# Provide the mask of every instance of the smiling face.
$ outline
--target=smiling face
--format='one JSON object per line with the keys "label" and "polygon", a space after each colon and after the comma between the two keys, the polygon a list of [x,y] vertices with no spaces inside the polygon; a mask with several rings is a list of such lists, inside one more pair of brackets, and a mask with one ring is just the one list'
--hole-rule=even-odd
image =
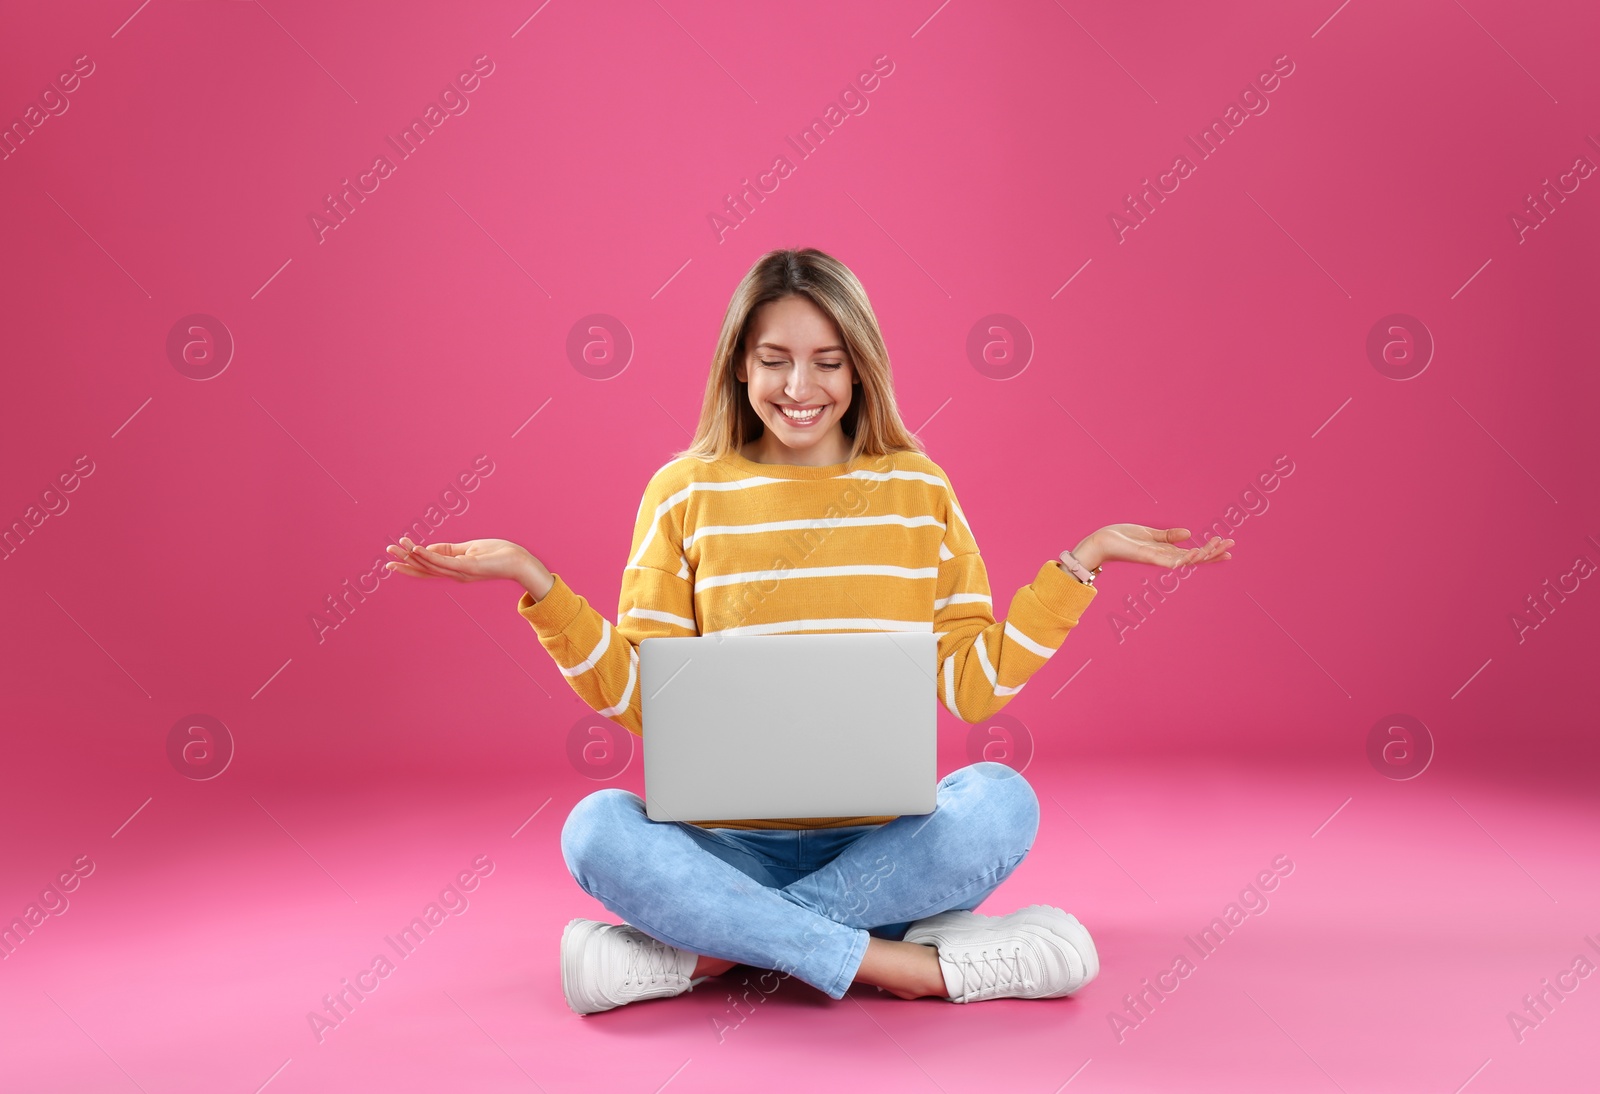
{"label": "smiling face", "polygon": [[748,399],[766,427],[761,436],[746,444],[741,454],[756,462],[825,466],[847,462],[852,443],[840,423],[851,403],[856,383],[853,366],[837,329],[827,314],[804,296],[790,296],[763,305],[752,313],[743,358],[734,365],[737,378],[748,385]]}

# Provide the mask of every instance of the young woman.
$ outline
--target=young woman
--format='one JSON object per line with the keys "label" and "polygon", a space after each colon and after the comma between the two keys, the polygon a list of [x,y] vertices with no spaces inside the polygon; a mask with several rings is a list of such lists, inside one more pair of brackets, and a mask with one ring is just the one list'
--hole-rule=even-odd
{"label": "young woman", "polygon": [[[1004,706],[1060,645],[1094,597],[1093,581],[1107,561],[1177,567],[1230,558],[1231,539],[1182,550],[1190,531],[1120,523],[1098,530],[1044,566],[1012,599],[1007,620],[995,620],[986,569],[949,479],[905,427],[896,408],[888,354],[864,289],[850,270],[820,250],[771,251],[753,266],[733,294],[713,360],[694,441],[652,475],[638,511],[615,627],[526,549],[504,540],[390,545],[390,567],[413,576],[513,580],[525,590],[517,605],[576,692],[598,712],[641,734],[637,645],[652,636],[910,630],[938,633],[939,699],[958,718],[977,725]],[[740,964],[792,974],[838,1000],[853,981],[871,984],[902,998],[1056,998],[1078,990],[1099,972],[1095,944],[1075,916],[1043,904],[994,918],[972,911],[1003,882],[1031,848],[1039,820],[1038,798],[1019,772],[987,760],[957,769],[938,782],[935,811],[928,815],[651,822],[638,795],[614,786],[579,800],[562,828],[563,857],[575,880],[625,923],[572,919],[562,936],[562,982],[568,1005],[580,1015],[683,992]],[[827,680],[795,680],[797,702]]]}

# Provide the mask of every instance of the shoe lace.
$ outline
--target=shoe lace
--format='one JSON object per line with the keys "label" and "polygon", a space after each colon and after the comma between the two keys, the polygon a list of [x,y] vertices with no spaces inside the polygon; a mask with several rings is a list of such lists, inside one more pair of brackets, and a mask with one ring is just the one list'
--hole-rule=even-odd
{"label": "shoe lace", "polygon": [[627,946],[623,959],[624,982],[650,983],[679,976],[676,948],[640,932],[635,934],[631,932],[623,936]]}
{"label": "shoe lace", "polygon": [[957,957],[955,963],[962,976],[962,996],[971,997],[981,993],[1020,985],[1023,991],[1035,990],[1036,984],[1024,968],[1020,945],[1009,946],[1009,958],[1006,949],[980,950],[977,954],[963,953]]}

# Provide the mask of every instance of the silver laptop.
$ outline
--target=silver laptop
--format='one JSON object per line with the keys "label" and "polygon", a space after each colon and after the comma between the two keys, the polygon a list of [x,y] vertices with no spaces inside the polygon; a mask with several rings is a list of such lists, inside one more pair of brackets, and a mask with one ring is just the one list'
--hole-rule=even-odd
{"label": "silver laptop", "polygon": [[741,820],[806,817],[930,814],[936,805],[937,635],[930,631],[645,638],[639,645],[646,816],[657,821]]}

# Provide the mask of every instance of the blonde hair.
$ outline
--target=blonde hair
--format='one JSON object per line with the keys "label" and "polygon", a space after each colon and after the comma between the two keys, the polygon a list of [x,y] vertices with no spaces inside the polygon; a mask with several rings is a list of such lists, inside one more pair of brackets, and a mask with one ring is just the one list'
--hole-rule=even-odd
{"label": "blonde hair", "polygon": [[921,442],[905,427],[896,405],[889,357],[879,326],[862,284],[843,263],[816,248],[774,250],[762,256],[750,269],[732,294],[708,375],[698,426],[689,447],[673,454],[672,460],[691,455],[706,461],[719,459],[759,436],[765,426],[749,400],[746,382],[738,381],[734,366],[746,351],[746,340],[754,312],[765,304],[792,296],[805,297],[832,320],[840,335],[859,385],[841,420],[842,430],[853,440],[849,461],[907,451],[925,454]]}

